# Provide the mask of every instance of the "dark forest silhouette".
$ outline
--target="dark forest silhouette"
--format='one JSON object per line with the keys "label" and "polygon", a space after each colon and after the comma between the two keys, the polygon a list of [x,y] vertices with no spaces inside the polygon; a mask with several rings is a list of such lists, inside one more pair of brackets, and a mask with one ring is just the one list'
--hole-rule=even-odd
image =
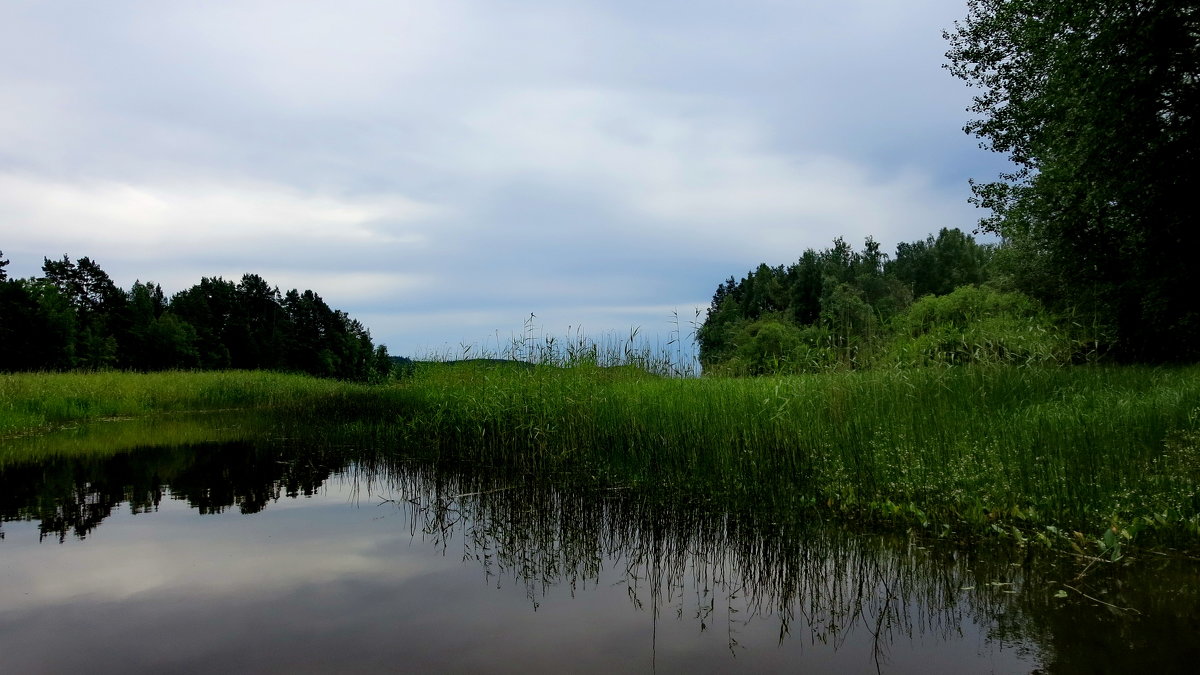
{"label": "dark forest silhouette", "polygon": [[245,274],[238,284],[218,277],[202,278],[199,283],[168,298],[158,284],[136,281],[128,292],[117,287],[96,262],[86,257],[78,259],[44,260],[42,277],[10,280],[4,270],[6,263],[0,251],[0,372],[116,368],[143,371],[175,369],[269,369],[368,382],[388,375],[392,366],[385,347],[373,345],[368,329],[343,311],[332,309],[313,290],[281,292],[257,274]]}

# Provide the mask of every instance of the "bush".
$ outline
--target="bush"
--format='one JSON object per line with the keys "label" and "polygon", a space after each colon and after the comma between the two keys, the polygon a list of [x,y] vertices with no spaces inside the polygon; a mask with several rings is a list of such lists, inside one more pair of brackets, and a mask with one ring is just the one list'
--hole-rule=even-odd
{"label": "bush", "polygon": [[945,296],[927,296],[917,301],[907,310],[895,316],[890,324],[892,336],[883,357],[884,364],[899,366],[978,364],[1053,365],[1070,363],[1073,345],[1068,336],[1060,330],[1038,302],[1020,293],[998,291],[986,287],[964,286]]}
{"label": "bush", "polygon": [[752,322],[744,323],[731,333],[729,340],[730,356],[722,361],[705,365],[705,373],[711,375],[754,376],[761,375],[813,373],[832,369],[839,364],[839,351],[835,348],[833,334],[827,329],[818,325],[799,327],[779,315],[773,314]]}

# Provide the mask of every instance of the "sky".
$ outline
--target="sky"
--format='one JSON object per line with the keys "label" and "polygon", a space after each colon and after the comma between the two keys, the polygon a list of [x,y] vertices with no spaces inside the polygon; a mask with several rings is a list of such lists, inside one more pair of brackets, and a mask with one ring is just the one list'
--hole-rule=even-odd
{"label": "sky", "polygon": [[857,247],[870,235],[888,251],[946,227],[973,228],[980,214],[968,202],[968,178],[992,179],[1005,165],[962,131],[972,91],[941,68],[947,46],[940,34],[966,15],[966,0],[845,0],[835,3],[770,0],[205,0],[0,0],[0,243],[11,277],[38,276],[43,258],[91,257],[124,289],[136,280],[158,282],[169,295],[208,277],[255,273],[283,289],[311,289],[364,323],[392,354],[419,357],[462,349],[493,350],[529,329],[546,336],[629,334],[666,337],[700,318],[718,283],[758,266],[794,263],[806,248],[825,248],[839,235]]}

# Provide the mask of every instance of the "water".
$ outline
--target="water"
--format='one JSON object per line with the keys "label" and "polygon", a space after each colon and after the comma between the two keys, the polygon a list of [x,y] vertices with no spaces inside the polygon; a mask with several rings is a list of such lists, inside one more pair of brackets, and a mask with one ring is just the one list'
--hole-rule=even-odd
{"label": "water", "polygon": [[[1000,548],[967,550],[905,535],[872,534],[767,514],[724,514],[713,503],[556,481],[552,484],[480,467],[436,466],[398,456],[364,438],[317,442],[240,422],[190,421],[146,427],[112,424],[36,440],[38,449],[8,447],[43,460],[0,466],[0,672],[363,672],[735,672],[932,673],[1127,672],[1133,668],[1186,673],[1200,655],[1200,564],[1150,554],[1116,565]],[[90,459],[70,458],[88,448],[101,449]]]}

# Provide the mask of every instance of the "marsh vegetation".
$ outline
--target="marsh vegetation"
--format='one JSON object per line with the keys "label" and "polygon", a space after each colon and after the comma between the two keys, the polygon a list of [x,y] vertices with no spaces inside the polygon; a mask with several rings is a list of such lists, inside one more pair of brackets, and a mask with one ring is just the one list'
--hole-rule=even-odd
{"label": "marsh vegetation", "polygon": [[472,463],[539,477],[707,498],[725,510],[788,509],[843,521],[864,521],[918,529],[936,538],[971,539],[981,535],[1117,558],[1132,544],[1194,548],[1200,543],[1200,377],[1196,368],[1097,367],[1055,368],[929,368],[753,378],[666,378],[632,367],[525,365],[462,363],[422,367],[394,384],[370,386],[267,373],[61,374],[0,376],[0,433],[5,437],[0,462],[20,461],[26,451],[18,436],[92,420],[236,408],[257,410],[275,420],[325,420],[368,430],[405,455]]}

